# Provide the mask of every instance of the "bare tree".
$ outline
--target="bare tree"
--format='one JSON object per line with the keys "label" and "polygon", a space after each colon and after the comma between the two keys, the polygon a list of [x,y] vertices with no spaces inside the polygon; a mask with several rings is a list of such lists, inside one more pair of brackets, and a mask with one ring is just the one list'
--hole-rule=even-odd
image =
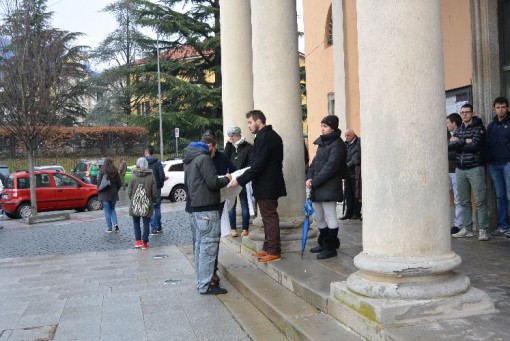
{"label": "bare tree", "polygon": [[37,215],[37,206],[33,166],[34,154],[38,144],[52,134],[55,126],[85,112],[84,108],[80,105],[80,98],[86,89],[81,84],[86,75],[82,51],[83,47],[71,45],[78,35],[50,27],[51,13],[46,12],[46,0],[0,0],[0,4],[4,12],[4,20],[0,26],[0,126],[21,142],[27,151],[28,163],[30,175],[30,188],[32,215]]}

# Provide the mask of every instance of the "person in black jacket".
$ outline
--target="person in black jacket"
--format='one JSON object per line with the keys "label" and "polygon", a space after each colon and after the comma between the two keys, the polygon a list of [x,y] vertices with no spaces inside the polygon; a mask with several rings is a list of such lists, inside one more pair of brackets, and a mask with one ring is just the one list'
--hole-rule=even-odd
{"label": "person in black jacket", "polygon": [[[462,216],[462,208],[459,197],[457,187],[455,171],[456,156],[456,152],[457,151],[453,150],[448,151],[449,179],[449,187],[451,192],[452,190],[454,195],[455,213],[454,225],[451,229],[451,234],[455,234],[459,232],[463,227]],[[454,133],[462,124],[462,119],[458,113],[453,113],[448,115],[446,120],[447,128],[447,144]]]}
{"label": "person in black jacket", "polygon": [[256,134],[254,145],[254,154],[251,167],[236,179],[232,180],[231,186],[235,188],[238,184],[244,186],[252,180],[253,193],[258,205],[261,214],[265,232],[265,240],[262,249],[251,256],[257,258],[260,263],[266,263],[281,259],[281,247],[279,218],[277,210],[279,197],[287,195],[283,173],[283,142],[281,138],[273,129],[271,125],[266,125],[266,118],[263,112],[259,110],[253,110],[246,114],[248,121],[248,127],[251,133]]}
{"label": "person in black jacket", "polygon": [[461,108],[460,114],[463,122],[460,128],[455,131],[448,145],[448,149],[456,151],[456,172],[457,187],[462,207],[463,221],[463,228],[457,233],[452,236],[456,238],[474,237],[472,230],[473,226],[471,203],[471,189],[475,198],[478,220],[479,235],[478,240],[485,241],[489,239],[487,232],[488,226],[487,197],[483,151],[485,147],[486,133],[482,120],[473,114],[473,108],[471,104],[464,104]]}
{"label": "person in black jacket", "polygon": [[118,220],[115,207],[117,201],[119,201],[119,197],[118,192],[122,186],[122,182],[117,168],[115,167],[111,158],[106,158],[98,176],[98,184],[100,184],[104,176],[106,176],[110,182],[110,187],[98,193],[98,199],[103,203],[103,209],[107,225],[107,229],[106,232],[109,233],[115,230],[115,232],[119,232]]}
{"label": "person in black jacket", "polygon": [[357,220],[361,219],[361,140],[352,129],[347,129],[345,133],[345,140],[347,147],[346,167],[344,169],[345,185],[345,194],[346,206],[347,208],[344,216],[339,219],[344,220],[350,219]]}
{"label": "person in black jacket", "polygon": [[338,128],[339,123],[338,116],[330,115],[324,118],[321,122],[321,136],[314,141],[314,144],[318,145],[318,149],[307,174],[306,186],[310,191],[310,197],[313,203],[314,212],[313,217],[319,228],[318,245],[309,251],[313,253],[318,253],[317,259],[325,259],[337,256],[336,249],[340,247],[340,242],[338,238],[339,225],[336,215],[336,202],[343,201],[342,180],[341,170],[346,161],[347,149],[345,144],[341,138],[341,132]]}
{"label": "person in black jacket", "polygon": [[506,97],[499,97],[494,100],[493,106],[496,114],[493,120],[487,127],[487,159],[489,172],[493,182],[496,194],[497,202],[497,213],[498,229],[491,234],[497,236],[505,234],[510,238],[510,141],[510,112],[508,111],[509,103]]}
{"label": "person in black jacket", "polygon": [[[225,153],[239,170],[250,166],[253,155],[253,146],[245,140],[241,133],[241,129],[238,127],[230,127],[227,131],[228,139],[225,148]],[[242,212],[242,236],[248,236],[249,232],[249,218],[250,218],[247,194],[245,189],[243,188],[239,196]],[[232,237],[237,237],[238,235],[236,227],[236,211],[237,197],[232,208],[229,212],[229,217]]]}
{"label": "person in black jacket", "polygon": [[162,200],[161,195],[161,189],[164,185],[166,178],[164,173],[164,169],[161,162],[155,157],[153,157],[154,152],[154,148],[149,145],[145,150],[145,158],[147,159],[149,167],[153,172],[157,185],[157,199],[154,204],[153,211],[153,215],[150,222],[150,235],[157,235],[158,233],[162,233],[161,212],[161,204]]}

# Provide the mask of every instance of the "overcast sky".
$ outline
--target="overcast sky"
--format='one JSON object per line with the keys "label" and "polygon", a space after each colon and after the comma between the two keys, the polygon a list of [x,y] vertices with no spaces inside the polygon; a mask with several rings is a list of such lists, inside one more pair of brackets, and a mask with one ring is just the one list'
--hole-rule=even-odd
{"label": "overcast sky", "polygon": [[[85,34],[80,39],[77,44],[86,45],[95,48],[104,38],[107,34],[114,30],[115,26],[115,20],[111,14],[100,12],[104,7],[113,1],[105,0],[48,0],[48,10],[54,12],[53,21],[53,26],[65,30],[72,32],[80,32]],[[298,22],[302,32],[302,0],[297,0]],[[299,50],[303,51],[303,45],[301,41]]]}

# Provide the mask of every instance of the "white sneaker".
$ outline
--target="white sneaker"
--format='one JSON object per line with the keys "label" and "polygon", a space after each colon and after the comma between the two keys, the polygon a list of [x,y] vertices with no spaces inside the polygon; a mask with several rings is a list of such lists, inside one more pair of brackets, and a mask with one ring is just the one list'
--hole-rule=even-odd
{"label": "white sneaker", "polygon": [[470,231],[466,230],[466,228],[462,228],[458,233],[452,235],[452,237],[457,238],[463,238],[472,237],[475,235]]}
{"label": "white sneaker", "polygon": [[489,239],[487,232],[487,230],[486,229],[482,229],[479,231],[479,235],[478,240],[481,241],[488,241]]}

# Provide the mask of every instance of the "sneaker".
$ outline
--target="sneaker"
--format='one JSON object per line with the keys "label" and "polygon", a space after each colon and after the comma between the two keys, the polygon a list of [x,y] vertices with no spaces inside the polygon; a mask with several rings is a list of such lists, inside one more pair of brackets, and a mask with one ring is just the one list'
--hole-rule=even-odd
{"label": "sneaker", "polygon": [[486,229],[482,229],[479,231],[479,235],[478,240],[481,241],[488,241],[489,239],[489,235],[488,237],[487,231]]}
{"label": "sneaker", "polygon": [[257,258],[262,258],[268,255],[266,251],[262,250],[256,253],[252,254],[252,257]]}
{"label": "sneaker", "polygon": [[310,252],[313,253],[319,253],[323,251],[324,250],[322,246],[318,245],[319,246],[316,246],[310,249]]}
{"label": "sneaker", "polygon": [[113,232],[112,229],[108,229],[104,232],[109,233]]}
{"label": "sneaker", "polygon": [[231,230],[231,236],[233,237],[237,237],[238,235],[238,234],[237,230]]}
{"label": "sneaker", "polygon": [[114,227],[115,232],[119,232],[120,230],[118,224],[115,224]]}
{"label": "sneaker", "polygon": [[160,226],[155,229],[159,232],[157,233],[162,233],[163,231],[161,226]]}
{"label": "sneaker", "polygon": [[150,235],[157,235],[158,233],[158,231],[156,230],[151,230],[150,233]]}
{"label": "sneaker", "polygon": [[502,236],[509,232],[510,231],[506,229],[499,227],[501,228],[499,228],[491,233],[492,236]]}
{"label": "sneaker", "polygon": [[451,227],[451,235],[458,233],[458,232],[462,229],[456,226],[452,226],[454,227]]}
{"label": "sneaker", "polygon": [[143,243],[141,247],[142,249],[143,250],[144,250],[149,248],[149,244],[147,243]]}
{"label": "sneaker", "polygon": [[267,263],[280,260],[281,258],[281,256],[279,255],[275,255],[269,254],[264,257],[258,259],[258,262],[261,263]]}
{"label": "sneaker", "polygon": [[201,293],[199,294],[206,295],[218,295],[225,294],[228,292],[227,290],[216,285],[212,286],[210,285],[207,291],[203,293]]}
{"label": "sneaker", "polygon": [[134,246],[136,248],[141,248],[142,246],[142,242],[141,240],[137,240]]}
{"label": "sneaker", "polygon": [[470,230],[469,232],[466,228],[462,228],[458,233],[451,235],[455,238],[462,238],[473,237],[474,235]]}
{"label": "sneaker", "polygon": [[241,236],[245,237],[249,235],[249,231],[247,230],[243,230],[241,234]]}

